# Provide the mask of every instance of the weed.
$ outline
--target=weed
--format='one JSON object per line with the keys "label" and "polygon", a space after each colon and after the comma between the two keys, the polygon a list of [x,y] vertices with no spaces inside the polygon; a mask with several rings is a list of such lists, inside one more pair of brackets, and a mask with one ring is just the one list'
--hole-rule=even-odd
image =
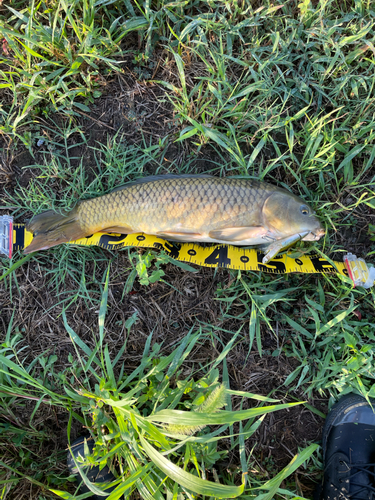
{"label": "weed", "polygon": [[347,298],[333,300],[329,308],[321,305],[308,297],[305,297],[306,303],[306,308],[301,315],[305,320],[302,325],[285,315],[285,321],[292,327],[294,331],[290,345],[286,343],[285,350],[288,356],[292,356],[300,362],[299,366],[288,376],[284,383],[287,386],[294,383],[296,388],[300,386],[306,387],[305,392],[310,396],[315,389],[323,393],[328,390],[334,397],[354,391],[362,395],[367,399],[373,396],[375,387],[374,383],[375,375],[373,371],[374,346],[373,323],[369,321],[358,322],[353,314],[357,306],[354,303],[354,295],[348,305]]}
{"label": "weed", "polygon": [[[251,0],[239,2],[94,1],[26,2],[18,0],[10,6],[0,5],[0,73],[1,205],[21,220],[51,208],[59,211],[72,207],[77,199],[99,196],[125,182],[152,173],[205,173],[254,177],[283,186],[310,202],[327,229],[325,238],[314,245],[301,243],[296,252],[318,251],[337,259],[348,251],[369,259],[374,255],[374,171],[375,148],[373,8],[368,0],[285,3],[264,2],[258,9]],[[293,365],[273,390],[332,398],[353,390],[368,398],[374,395],[373,340],[374,290],[353,289],[348,280],[337,276],[283,276],[215,270],[192,274],[189,286],[177,287],[183,305],[173,303],[178,319],[163,321],[167,339],[169,324],[194,326],[182,344],[174,345],[174,355],[163,353],[159,339],[151,346],[150,309],[140,307],[128,297],[138,279],[147,298],[164,287],[170,278],[164,265],[173,261],[161,252],[125,250],[114,254],[99,249],[59,246],[42,255],[16,256],[12,262],[1,261],[1,405],[5,420],[0,445],[12,441],[11,456],[6,464],[3,487],[12,489],[22,481],[72,491],[56,471],[52,479],[29,470],[34,450],[45,447],[45,430],[33,425],[35,415],[46,403],[88,427],[98,443],[92,456],[84,460],[113,463],[119,481],[118,491],[137,491],[145,498],[192,496],[175,478],[180,469],[194,477],[195,489],[202,492],[199,479],[237,490],[254,458],[245,445],[263,418],[224,424],[223,436],[209,426],[191,434],[174,435],[167,426],[181,425],[174,412],[182,412],[189,433],[200,417],[200,427],[232,412],[230,397],[248,398],[230,391],[224,361],[242,347],[248,374],[254,370],[253,359],[276,359],[285,366],[287,357]],[[143,99],[146,89],[164,86],[171,110],[158,130],[144,130],[143,141],[135,145],[131,140],[138,121],[132,113],[124,130],[90,150],[90,165],[85,159],[89,138],[76,121],[104,96],[109,81],[118,99],[137,93]],[[267,467],[274,479],[254,474],[241,495],[264,498],[289,495],[280,489],[281,481],[311,454],[311,446],[291,465],[277,475],[274,455]],[[73,348],[62,361],[53,348],[32,351],[26,344],[36,331],[51,346],[45,330],[55,328],[63,320]],[[106,344],[103,298],[107,292],[110,312],[118,299],[125,318],[109,317],[124,333],[111,353]],[[208,421],[198,409],[224,383],[227,407],[213,411]],[[133,349],[144,349],[140,368],[131,367],[128,339],[142,321]],[[102,278],[109,261],[121,289],[115,299]],[[34,164],[24,167],[32,180],[20,179],[19,157],[26,148]],[[225,452],[235,450],[234,472],[222,465]],[[51,299],[40,304],[33,298],[39,285]],[[95,338],[89,319],[100,311],[101,322]],[[130,77],[116,94],[113,83],[118,75]],[[202,346],[209,342],[218,360],[211,362]],[[186,374],[179,362],[183,355],[193,368]],[[19,408],[26,412],[30,425],[20,425]],[[152,420],[165,411],[169,422]],[[212,301],[203,312],[199,305],[208,298]],[[83,340],[80,329],[84,322],[88,337]],[[49,315],[48,325],[34,318]],[[214,298],[205,294],[212,285]],[[300,492],[290,478],[291,490]],[[149,122],[144,114],[141,127]],[[19,437],[24,428],[29,435]],[[222,377],[215,371],[220,364]]]}
{"label": "weed", "polygon": [[[217,448],[220,436],[235,423],[250,419],[239,434],[231,435],[243,446],[244,440],[255,432],[262,420],[256,422],[254,418],[300,403],[293,403],[256,407],[240,411],[222,410],[231,395],[272,403],[276,400],[240,391],[231,391],[227,386],[220,383],[218,366],[230,351],[231,345],[227,346],[203,377],[196,377],[194,372],[187,378],[182,377],[182,364],[197,343],[204,341],[202,331],[190,332],[168,356],[159,356],[160,345],[155,342],[151,349],[152,334],[148,337],[141,362],[133,372],[126,374],[124,362],[117,368],[127,344],[111,359],[105,340],[104,324],[107,309],[109,272],[107,272],[99,313],[99,339],[93,351],[69,326],[64,311],[63,319],[77,356],[75,363],[71,356],[71,365],[57,376],[52,369],[57,357],[40,355],[25,369],[19,358],[16,340],[10,341],[11,324],[0,357],[1,393],[14,400],[5,405],[12,407],[19,398],[38,401],[34,413],[42,403],[61,406],[70,414],[69,437],[72,419],[78,419],[90,432],[96,443],[92,454],[75,460],[82,479],[93,493],[101,491],[98,486],[90,483],[82,467],[108,463],[116,474],[115,489],[108,498],[113,499],[123,494],[129,496],[134,490],[143,496],[163,497],[162,492],[173,495],[191,492],[216,498],[233,498],[241,495],[246,487],[247,463],[246,453],[242,450],[242,484],[236,487],[236,479],[224,476],[226,483],[208,481],[207,472],[214,469],[214,465],[227,453]],[[260,487],[271,497],[285,477],[290,474],[311,455],[318,445],[312,445],[301,453],[282,473]],[[4,465],[7,470],[26,477],[24,473],[15,471],[14,467],[23,469],[31,464],[31,458],[23,441],[18,432],[19,455],[22,461]],[[65,482],[61,478],[53,476],[47,480],[49,491],[63,497],[67,494],[52,485]],[[33,375],[38,360],[42,370],[38,376]],[[207,427],[211,425],[221,426],[213,432]],[[8,426],[5,430],[18,434],[15,428]],[[51,388],[46,382],[46,376],[51,377]],[[54,391],[65,390],[65,396]],[[40,484],[35,477],[32,482]],[[77,413],[80,408],[83,418]],[[34,438],[40,438],[40,432]]]}

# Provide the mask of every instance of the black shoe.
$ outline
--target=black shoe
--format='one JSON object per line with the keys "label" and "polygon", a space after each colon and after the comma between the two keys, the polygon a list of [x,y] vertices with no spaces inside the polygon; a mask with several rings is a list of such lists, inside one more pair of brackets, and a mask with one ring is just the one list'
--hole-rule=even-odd
{"label": "black shoe", "polygon": [[322,441],[324,472],[323,484],[317,496],[322,500],[375,500],[375,400],[371,400],[374,410],[363,397],[353,394],[348,394],[340,399],[332,408],[327,417],[323,431]]}
{"label": "black shoe", "polygon": [[[108,467],[107,465],[100,471],[98,466],[84,468],[84,471],[89,480],[96,485],[111,482],[116,479]],[[83,458],[85,457],[84,448],[84,441],[87,440],[88,449],[91,453],[95,445],[93,438],[89,436],[84,436],[75,440],[71,446],[72,453],[76,459],[79,455]],[[78,481],[81,483],[82,479],[72,457],[71,451],[68,451],[67,458],[67,463],[70,473],[76,476]],[[83,482],[79,490],[80,494],[87,493],[91,491]],[[103,500],[105,497],[94,494],[87,499],[98,500]],[[114,490],[116,486],[105,489],[108,494]]]}

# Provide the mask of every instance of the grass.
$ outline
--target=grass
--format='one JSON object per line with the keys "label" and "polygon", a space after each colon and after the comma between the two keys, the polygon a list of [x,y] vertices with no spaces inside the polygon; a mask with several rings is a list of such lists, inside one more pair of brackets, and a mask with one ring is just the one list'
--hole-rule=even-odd
{"label": "grass", "polygon": [[[309,2],[199,2],[77,0],[40,2],[20,0],[0,7],[0,176],[1,210],[21,220],[48,209],[62,210],[73,206],[76,199],[98,196],[129,180],[149,174],[194,172],[254,177],[286,187],[310,202],[328,231],[319,243],[299,243],[297,252],[318,252],[339,260],[348,250],[370,261],[374,254],[375,56],[373,3],[368,0]],[[36,498],[53,498],[53,489],[75,494],[60,453],[48,449],[53,411],[58,413],[71,438],[84,425],[96,440],[95,452],[86,461],[113,464],[127,498],[165,498],[220,497],[227,487],[241,498],[313,497],[307,483],[316,477],[320,464],[316,455],[306,462],[316,446],[301,440],[299,457],[282,471],[253,451],[257,428],[265,418],[250,416],[248,381],[236,378],[240,365],[250,378],[266,360],[284,366],[284,373],[263,386],[263,396],[309,401],[315,415],[323,414],[317,400],[332,402],[341,394],[353,391],[374,398],[374,289],[353,288],[339,276],[273,276],[258,273],[174,268],[165,254],[135,249],[110,252],[95,248],[60,246],[24,259],[17,253],[11,262],[1,259],[0,302],[2,309],[0,367],[2,420],[0,444],[5,451],[0,478],[3,499],[31,487]],[[218,423],[222,434],[208,427],[180,435],[170,431],[181,422],[173,411],[183,411],[189,430],[217,389],[225,392],[225,411],[214,404],[200,425]],[[304,488],[289,475],[305,462],[303,473]],[[54,461],[50,473],[44,473],[49,453]],[[255,472],[244,485],[241,474],[251,470]],[[119,398],[127,399],[130,390],[128,406],[118,406]],[[167,422],[154,419],[162,412]],[[240,389],[230,391],[233,380]],[[46,413],[45,426],[38,420]]]}
{"label": "grass", "polygon": [[[112,500],[124,494],[127,498],[134,491],[148,498],[164,498],[163,493],[169,496],[185,494],[189,497],[192,493],[222,498],[236,498],[246,490],[247,459],[243,449],[240,453],[242,465],[242,485],[236,485],[236,475],[241,474],[241,468],[233,475],[224,477],[225,484],[218,484],[218,473],[213,483],[205,477],[212,466],[228,452],[216,450],[220,438],[234,423],[248,420],[239,433],[230,434],[233,445],[243,448],[245,439],[251,436],[262,422],[255,418],[299,403],[264,405],[278,400],[246,392],[229,390],[228,384],[219,383],[219,367],[226,359],[236,335],[201,378],[194,372],[190,378],[182,378],[181,366],[197,343],[205,341],[202,330],[195,333],[190,332],[168,356],[160,356],[160,345],[155,342],[151,350],[152,334],[148,337],[140,365],[127,376],[125,362],[117,366],[126,347],[126,343],[112,360],[105,339],[105,316],[107,308],[109,272],[107,274],[99,311],[99,340],[92,351],[70,326],[63,313],[64,324],[78,357],[78,361],[70,360],[73,365],[55,374],[53,364],[57,361],[57,356],[39,356],[26,368],[18,357],[22,350],[17,348],[21,335],[11,337],[12,327],[11,323],[1,353],[2,366],[0,390],[3,396],[2,404],[10,421],[16,420],[11,410],[24,399],[37,401],[37,408],[41,404],[63,407],[70,416],[68,427],[68,441],[72,418],[78,419],[93,435],[96,445],[92,454],[83,461],[78,457],[76,463],[84,482],[93,493],[98,493],[98,488],[88,480],[82,466],[97,463],[104,464],[109,461],[111,470],[116,471],[115,489],[108,498]],[[18,476],[27,478],[32,484],[40,485],[40,475],[29,476],[21,471],[32,465],[32,460],[38,460],[39,456],[28,449],[28,442],[42,441],[49,437],[35,430],[30,419],[30,430],[20,429],[19,425],[4,424],[2,435],[20,448],[18,462],[6,450],[1,465],[12,474],[2,484],[17,485]],[[311,445],[272,481],[253,487],[248,491],[264,490],[276,492],[282,481],[312,454],[318,445]],[[262,403],[260,407],[236,411],[218,411],[229,404],[228,399],[232,396],[255,399]],[[50,474],[43,474],[46,489],[66,499],[66,492],[55,487],[62,479]],[[205,431],[209,425],[221,426],[213,432]],[[35,377],[37,361],[43,369]]]}

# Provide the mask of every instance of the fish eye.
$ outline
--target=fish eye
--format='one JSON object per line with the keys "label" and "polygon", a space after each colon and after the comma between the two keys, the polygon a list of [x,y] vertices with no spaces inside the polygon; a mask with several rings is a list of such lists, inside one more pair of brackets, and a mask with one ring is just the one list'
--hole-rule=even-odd
{"label": "fish eye", "polygon": [[304,215],[308,215],[309,213],[309,209],[306,205],[302,205],[300,208],[301,213]]}

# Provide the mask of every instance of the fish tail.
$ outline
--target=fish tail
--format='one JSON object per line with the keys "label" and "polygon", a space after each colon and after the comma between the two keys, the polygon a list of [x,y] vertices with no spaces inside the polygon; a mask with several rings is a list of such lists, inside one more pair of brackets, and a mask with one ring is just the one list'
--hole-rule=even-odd
{"label": "fish tail", "polygon": [[85,232],[81,227],[78,211],[78,205],[74,209],[64,214],[59,214],[51,210],[40,214],[34,217],[26,226],[26,230],[33,233],[33,240],[24,250],[25,254],[50,248],[59,244],[75,240],[86,236]]}

